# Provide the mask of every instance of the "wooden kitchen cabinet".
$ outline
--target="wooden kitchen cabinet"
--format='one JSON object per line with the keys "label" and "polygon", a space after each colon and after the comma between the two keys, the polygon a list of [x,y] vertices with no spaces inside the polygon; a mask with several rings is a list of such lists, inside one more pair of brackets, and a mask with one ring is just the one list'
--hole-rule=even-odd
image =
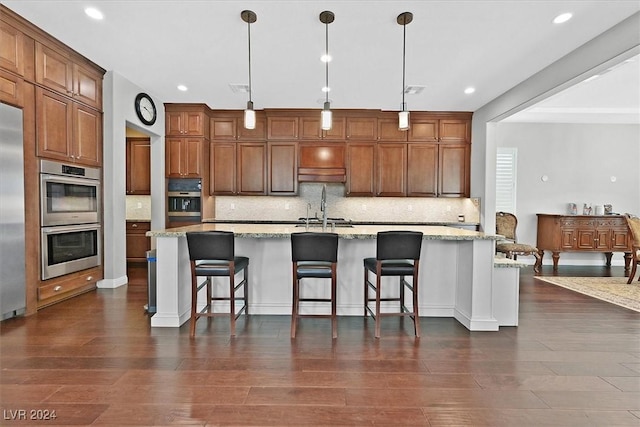
{"label": "wooden kitchen cabinet", "polygon": [[150,230],[150,221],[126,221],[126,258],[127,262],[146,262],[146,252],[151,249],[150,237],[146,237],[146,232]]}
{"label": "wooden kitchen cabinet", "polygon": [[170,178],[201,178],[204,164],[204,149],[203,147],[205,143],[202,138],[167,138],[165,143],[166,149],[166,176]]}
{"label": "wooden kitchen cabinet", "polygon": [[273,116],[267,116],[267,140],[298,140],[298,116],[282,115],[275,115]]}
{"label": "wooden kitchen cabinet", "polygon": [[408,131],[403,131],[398,129],[398,118],[397,114],[391,114],[384,117],[378,118],[377,123],[378,127],[377,132],[377,139],[381,141],[389,142],[393,141],[402,142],[406,142],[408,138]]}
{"label": "wooden kitchen cabinet", "polygon": [[35,74],[36,82],[59,93],[69,96],[75,100],[100,110],[102,109],[102,73],[82,64],[70,55],[58,51],[36,41],[35,46]]}
{"label": "wooden kitchen cabinet", "polygon": [[438,156],[439,160],[438,167],[438,197],[469,197],[470,191],[470,144],[439,144],[438,151]]}
{"label": "wooden kitchen cabinet", "polygon": [[86,292],[96,289],[97,282],[103,279],[104,275],[102,267],[95,267],[45,281],[44,280],[42,285],[37,287],[37,308],[39,309]]}
{"label": "wooden kitchen cabinet", "polygon": [[237,147],[237,194],[242,195],[267,195],[267,143],[262,143],[238,142]]}
{"label": "wooden kitchen cabinet", "polygon": [[246,129],[244,126],[244,120],[242,116],[240,118],[237,122],[237,137],[238,141],[260,141],[262,142],[267,140],[267,120],[264,112],[256,111],[256,123],[254,129]]}
{"label": "wooden kitchen cabinet", "polygon": [[23,77],[25,76],[25,35],[19,30],[0,19],[0,68]]}
{"label": "wooden kitchen cabinet", "polygon": [[92,166],[100,166],[102,162],[102,113],[78,103],[66,97],[37,86],[36,91],[37,150],[37,156],[53,159],[72,162]]}
{"label": "wooden kitchen cabinet", "polygon": [[299,118],[300,140],[308,140],[343,141],[346,139],[346,118],[338,116],[334,113],[332,120],[332,128],[329,130],[322,130],[321,125],[320,112],[318,112],[312,116],[302,116]]}
{"label": "wooden kitchen cabinet", "polygon": [[210,121],[207,113],[208,107],[203,104],[165,104],[165,128],[166,136],[199,137],[210,138],[209,132]]}
{"label": "wooden kitchen cabinet", "polygon": [[210,118],[210,141],[235,141],[237,138],[237,133],[238,119],[242,120],[239,113],[233,116],[225,116],[215,115]]}
{"label": "wooden kitchen cabinet", "polygon": [[377,182],[376,195],[381,196],[394,196],[399,197],[406,196],[407,155],[407,144],[401,143],[377,143],[377,159],[376,170]]}
{"label": "wooden kitchen cabinet", "polygon": [[439,128],[439,141],[442,143],[452,143],[456,144],[465,143],[470,143],[471,135],[471,121],[464,119],[441,119],[438,124]]}
{"label": "wooden kitchen cabinet", "polygon": [[210,171],[209,175],[210,183],[210,195],[236,195],[236,142],[221,143],[213,141],[210,145]]}
{"label": "wooden kitchen cabinet", "polygon": [[270,142],[267,144],[268,152],[268,195],[296,195],[298,183],[296,170],[298,154],[298,142]]}
{"label": "wooden kitchen cabinet", "polygon": [[439,162],[438,149],[438,144],[430,143],[409,143],[407,146],[407,196],[414,197],[437,197],[438,193],[438,166]]}
{"label": "wooden kitchen cabinet", "polygon": [[376,143],[370,142],[349,142],[346,147],[347,151],[346,162],[347,175],[346,186],[346,192],[347,196],[375,196],[375,179],[376,169],[375,165],[376,151]]}
{"label": "wooden kitchen cabinet", "polygon": [[346,124],[347,126],[346,136],[348,140],[363,140],[374,141],[378,139],[377,117],[363,117],[355,116],[351,117],[347,116]]}
{"label": "wooden kitchen cabinet", "polygon": [[18,76],[0,69],[0,101],[12,105],[22,107],[24,106],[23,93],[24,80]]}
{"label": "wooden kitchen cabinet", "polygon": [[538,221],[537,230],[537,246],[543,257],[545,249],[552,252],[554,270],[557,270],[560,252],[601,252],[605,253],[607,267],[611,266],[612,252],[625,252],[625,272],[628,274],[631,260],[631,246],[632,240],[624,217],[619,215],[590,216],[586,215],[565,215],[537,214]]}
{"label": "wooden kitchen cabinet", "polygon": [[126,194],[131,195],[150,195],[151,187],[150,179],[151,149],[149,138],[131,137],[126,138]]}
{"label": "wooden kitchen cabinet", "polygon": [[258,142],[218,143],[210,143],[210,195],[267,195],[267,144]]}

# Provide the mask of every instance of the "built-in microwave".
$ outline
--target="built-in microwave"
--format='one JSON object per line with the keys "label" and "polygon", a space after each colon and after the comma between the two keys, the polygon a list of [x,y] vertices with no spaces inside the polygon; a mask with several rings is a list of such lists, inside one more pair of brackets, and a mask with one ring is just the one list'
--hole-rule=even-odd
{"label": "built-in microwave", "polygon": [[40,163],[41,227],[64,225],[100,223],[100,211],[101,187],[100,183],[101,169],[66,164],[42,159]]}
{"label": "built-in microwave", "polygon": [[41,278],[45,280],[101,265],[101,229],[99,224],[46,227],[41,228]]}

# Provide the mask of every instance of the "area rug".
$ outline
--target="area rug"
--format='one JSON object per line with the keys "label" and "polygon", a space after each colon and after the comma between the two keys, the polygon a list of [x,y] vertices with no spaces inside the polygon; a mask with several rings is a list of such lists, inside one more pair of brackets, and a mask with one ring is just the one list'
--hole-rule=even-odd
{"label": "area rug", "polygon": [[536,279],[569,289],[583,294],[592,297],[618,305],[635,311],[640,312],[640,282],[634,280],[631,285],[626,283],[629,278],[623,277],[536,277]]}

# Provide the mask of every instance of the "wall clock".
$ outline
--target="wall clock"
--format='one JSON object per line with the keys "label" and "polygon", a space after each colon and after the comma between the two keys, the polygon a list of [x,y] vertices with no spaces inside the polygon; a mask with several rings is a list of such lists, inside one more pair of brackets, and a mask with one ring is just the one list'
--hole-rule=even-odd
{"label": "wall clock", "polygon": [[146,125],[152,125],[155,123],[157,116],[157,111],[154,103],[152,99],[148,94],[144,93],[140,93],[136,96],[134,105],[136,114],[141,121]]}

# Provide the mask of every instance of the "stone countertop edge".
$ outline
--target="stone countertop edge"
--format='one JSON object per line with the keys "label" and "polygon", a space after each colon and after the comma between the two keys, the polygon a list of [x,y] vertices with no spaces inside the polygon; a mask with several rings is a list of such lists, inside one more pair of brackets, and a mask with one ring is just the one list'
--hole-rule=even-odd
{"label": "stone countertop edge", "polygon": [[[402,224],[394,225],[355,225],[351,227],[339,227],[331,231],[337,233],[341,239],[375,239],[379,231],[404,230],[422,231],[426,240],[498,240],[500,236],[486,234],[479,232],[444,226],[410,226]],[[205,223],[196,225],[160,230],[152,230],[145,234],[150,237],[175,237],[182,236],[191,231],[233,231],[237,237],[246,238],[289,238],[292,233],[307,231],[302,227],[297,227],[293,224],[238,224]],[[309,231],[322,231],[315,227]]]}
{"label": "stone countertop edge", "polygon": [[[354,225],[396,225],[419,226],[478,226],[481,224],[474,222],[449,222],[443,221],[421,222],[405,222],[391,221],[387,222],[381,221],[353,221],[347,220],[348,223]],[[291,225],[304,224],[304,220],[227,220],[203,219],[201,223],[224,224],[279,224],[283,225],[287,224]]]}

